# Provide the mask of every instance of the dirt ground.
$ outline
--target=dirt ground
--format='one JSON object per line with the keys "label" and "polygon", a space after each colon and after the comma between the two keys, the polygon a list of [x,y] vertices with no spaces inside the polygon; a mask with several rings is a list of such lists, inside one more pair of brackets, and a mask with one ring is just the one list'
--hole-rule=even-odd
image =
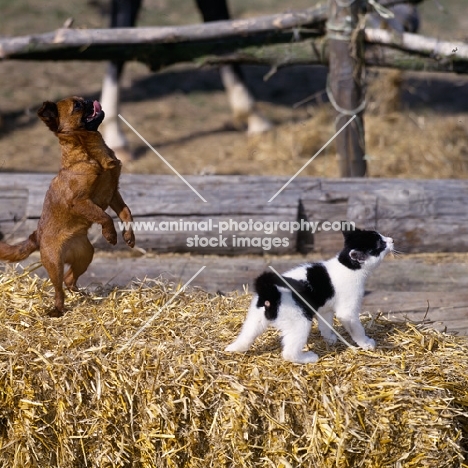
{"label": "dirt ground", "polygon": [[[247,80],[263,112],[275,125],[273,130],[261,136],[247,137],[243,130],[235,127],[217,70],[180,67],[150,75],[142,64],[130,63],[124,78],[122,114],[181,174],[242,174],[289,175],[295,173],[334,134],[334,115],[325,93],[326,69],[319,67],[300,67],[284,69],[264,80],[270,70],[260,67],[245,67]],[[464,178],[468,175],[467,119],[468,78],[464,76],[416,73],[402,73],[400,111],[388,111],[388,105],[395,97],[395,72],[370,73],[366,133],[368,175],[376,177],[440,178]],[[44,100],[55,100],[72,94],[99,99],[100,85],[105,67],[104,63],[70,62],[65,63],[3,62],[0,66],[2,85],[0,92],[0,170],[54,172],[59,168],[59,150],[55,138],[34,114]],[[52,1],[41,0],[32,5],[24,0],[4,8],[3,34],[24,34],[31,31],[43,32],[60,26],[69,13],[76,14],[78,26],[91,27],[103,26],[106,19],[98,13],[105,9],[105,3],[94,2],[90,5],[61,9]],[[460,1],[450,0],[443,3],[448,12],[438,15],[429,1],[423,12],[423,32],[464,39],[465,26]],[[170,24],[197,21],[196,11],[182,2],[179,11],[164,0],[149,0],[146,4],[141,24],[156,22]],[[129,172],[171,174],[170,170],[130,129],[125,128],[136,160],[124,168]],[[330,145],[305,171],[303,175],[331,177],[339,175],[334,147]],[[246,1],[234,2],[234,16],[280,12],[279,1],[269,0],[253,8]],[[310,1],[296,0],[289,6],[299,8],[310,5]]]}

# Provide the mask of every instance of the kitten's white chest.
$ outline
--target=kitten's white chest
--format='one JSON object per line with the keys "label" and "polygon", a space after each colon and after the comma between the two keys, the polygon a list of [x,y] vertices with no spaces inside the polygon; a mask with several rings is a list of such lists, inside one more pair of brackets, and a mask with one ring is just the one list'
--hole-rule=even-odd
{"label": "kitten's white chest", "polygon": [[334,258],[325,262],[330,278],[335,291],[334,299],[336,300],[353,301],[362,298],[364,293],[365,283],[367,275],[363,270],[351,270],[340,263],[337,258]]}

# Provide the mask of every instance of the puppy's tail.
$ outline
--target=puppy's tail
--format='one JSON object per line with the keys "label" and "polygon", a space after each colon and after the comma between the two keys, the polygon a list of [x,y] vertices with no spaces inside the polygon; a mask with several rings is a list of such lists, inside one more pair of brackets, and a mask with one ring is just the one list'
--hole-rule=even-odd
{"label": "puppy's tail", "polygon": [[38,250],[39,246],[37,239],[37,235],[35,230],[26,240],[18,244],[14,245],[10,245],[4,242],[0,242],[0,260],[11,262],[21,261],[28,257],[34,251]]}

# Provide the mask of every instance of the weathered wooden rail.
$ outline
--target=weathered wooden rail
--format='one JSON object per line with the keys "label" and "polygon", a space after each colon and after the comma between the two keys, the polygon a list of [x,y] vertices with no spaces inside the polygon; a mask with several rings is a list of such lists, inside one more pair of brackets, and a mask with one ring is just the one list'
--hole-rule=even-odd
{"label": "weathered wooden rail", "polygon": [[[188,252],[204,254],[242,255],[247,254],[288,254],[312,251],[334,253],[340,248],[342,241],[341,234],[322,222],[353,221],[357,227],[374,228],[395,238],[397,248],[405,252],[458,252],[468,250],[468,212],[465,207],[468,196],[468,181],[460,180],[354,179],[327,179],[297,178],[269,204],[268,200],[289,180],[285,177],[230,176],[187,176],[187,180],[208,202],[204,202],[176,176],[124,174],[121,181],[121,191],[137,222],[155,223],[137,232],[137,247],[156,252]],[[2,173],[0,177],[0,232],[7,241],[13,242],[24,238],[34,230],[41,212],[45,193],[53,175]],[[219,238],[220,234],[226,239],[221,246],[189,246],[189,237]],[[315,233],[286,228],[291,226],[279,223],[294,223],[301,219],[319,223]],[[97,248],[110,249],[96,226],[91,232]],[[264,248],[272,238],[285,239],[280,247]],[[238,245],[239,238],[250,238],[244,244]],[[188,222],[197,222],[199,226],[184,226]],[[127,248],[120,240],[118,247]],[[179,225],[168,226],[171,221]],[[220,226],[227,228],[220,233]]]}
{"label": "weathered wooden rail", "polygon": [[[322,37],[325,32],[326,7],[321,6],[286,15],[275,15],[247,20],[225,21],[190,26],[113,29],[92,29],[86,30],[62,29],[42,34],[0,38],[0,60],[109,60],[116,57],[127,60],[137,60],[156,70],[181,62],[194,62],[201,65],[209,64],[244,63],[270,65],[277,68],[294,65],[329,65],[328,41]],[[407,33],[398,36],[387,31],[367,29],[363,33],[366,46],[362,59],[367,66],[390,67],[406,70],[468,73],[468,45],[461,42],[450,42]]]}
{"label": "weathered wooden rail", "polygon": [[[325,34],[329,8],[324,3],[307,9],[246,19],[183,26],[110,29],[75,29],[63,28],[52,32],[14,37],[0,37],[0,60],[109,60],[113,58],[140,61],[155,70],[182,62],[195,62],[201,64],[246,63],[270,65],[276,67],[303,64],[316,64],[329,65],[328,41],[320,37]],[[412,34],[393,34],[387,31],[366,29],[363,34],[367,46],[362,58],[365,64],[371,66],[390,67],[410,70],[441,71],[463,73],[468,73],[468,45],[461,42],[449,42]],[[424,0],[379,0],[381,4],[387,6],[403,2],[420,3]]]}
{"label": "weathered wooden rail", "polygon": [[[235,176],[191,176],[186,178],[207,201],[203,201],[175,176],[123,175],[121,183],[121,190],[137,221],[161,223],[180,220],[206,222],[210,219],[215,224],[222,222],[274,221],[291,223],[302,217],[312,221],[354,221],[358,227],[375,228],[395,238],[396,248],[404,252],[466,252],[468,248],[468,212],[465,207],[468,196],[468,180],[319,179],[297,178],[269,204],[268,200],[286,183],[288,178]],[[80,285],[92,288],[93,284],[111,284],[125,286],[134,278],[163,278],[182,283],[187,281],[203,266],[207,266],[192,284],[212,292],[241,290],[270,264],[282,272],[306,259],[316,259],[336,253],[343,246],[340,232],[317,231],[313,236],[279,231],[267,233],[261,231],[229,229],[221,234],[228,239],[227,247],[187,247],[189,237],[220,238],[217,229],[188,231],[140,231],[136,233],[138,247],[155,252],[140,257],[119,254],[119,249],[128,249],[120,238],[117,248],[111,247],[103,240],[99,228],[92,229],[93,243],[99,248],[112,250],[114,254],[98,253],[88,271],[80,280]],[[416,255],[404,258],[386,259],[375,275],[370,278],[364,303],[364,312],[382,313],[396,319],[429,320],[438,328],[468,334],[468,269],[467,256],[455,256],[448,262]],[[46,190],[53,174],[2,174],[0,178],[0,232],[8,242],[20,241],[35,229]],[[259,247],[232,247],[232,236],[261,239],[279,237],[288,239],[288,246],[266,250]],[[23,265],[38,261],[38,254],[33,254]],[[192,254],[165,255],[164,252],[188,252]],[[41,267],[36,273],[46,277],[46,271]],[[210,255],[215,253],[230,255],[229,258]],[[298,250],[309,254],[305,257],[297,254]],[[295,255],[275,256],[270,253]]]}

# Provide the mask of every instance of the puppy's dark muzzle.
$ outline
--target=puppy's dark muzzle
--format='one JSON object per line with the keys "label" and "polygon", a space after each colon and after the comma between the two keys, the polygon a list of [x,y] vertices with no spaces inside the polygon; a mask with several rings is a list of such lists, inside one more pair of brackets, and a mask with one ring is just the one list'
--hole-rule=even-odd
{"label": "puppy's dark muzzle", "polygon": [[98,127],[102,122],[105,116],[104,112],[99,102],[95,100],[95,101],[88,100],[84,102],[85,106],[85,111],[83,117],[84,125],[87,130],[93,131],[97,131]]}

